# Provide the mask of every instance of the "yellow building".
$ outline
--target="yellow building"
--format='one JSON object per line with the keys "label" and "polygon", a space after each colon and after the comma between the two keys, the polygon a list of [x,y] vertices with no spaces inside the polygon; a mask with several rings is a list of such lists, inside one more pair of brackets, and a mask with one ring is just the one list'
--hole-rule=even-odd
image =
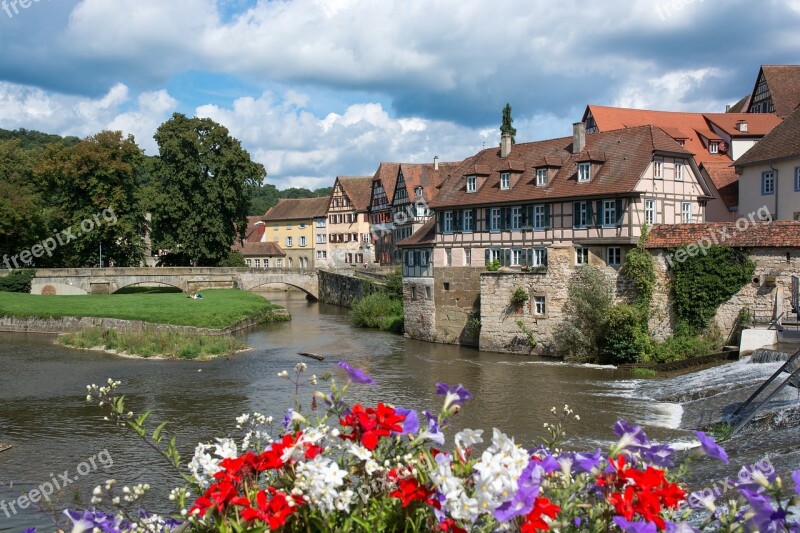
{"label": "yellow building", "polygon": [[328,197],[321,198],[295,199],[282,199],[265,214],[263,218],[265,226],[262,242],[273,242],[279,245],[286,255],[278,266],[284,268],[304,269],[315,268],[315,219],[325,216],[328,205]]}

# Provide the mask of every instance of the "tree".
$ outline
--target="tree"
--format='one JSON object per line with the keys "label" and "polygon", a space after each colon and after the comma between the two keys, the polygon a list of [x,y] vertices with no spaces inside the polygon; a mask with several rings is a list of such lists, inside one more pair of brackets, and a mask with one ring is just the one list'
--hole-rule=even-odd
{"label": "tree", "polygon": [[140,266],[144,253],[144,236],[147,231],[145,212],[138,195],[140,176],[144,163],[144,155],[132,136],[123,137],[120,131],[103,131],[72,146],[53,144],[49,146],[35,170],[37,176],[49,191],[48,199],[57,209],[51,228],[58,232],[70,229],[74,239],[64,239],[53,254],[54,263],[60,266],[78,267],[99,265],[101,246],[103,265],[112,262],[116,266]]}
{"label": "tree", "polygon": [[512,127],[513,119],[511,116],[511,107],[508,102],[503,109],[502,114],[502,122],[500,130],[502,134],[510,134],[512,144],[515,144],[516,129]]}
{"label": "tree", "polygon": [[154,245],[186,258],[190,265],[215,266],[228,256],[235,239],[244,237],[247,223],[246,218],[253,189],[267,176],[262,164],[253,162],[238,140],[230,136],[226,128],[210,119],[193,118],[177,113],[158,128],[155,137],[160,153],[158,163],[154,172],[154,192],[152,220]]}
{"label": "tree", "polygon": [[610,280],[601,269],[586,265],[579,268],[573,277],[568,288],[568,295],[563,314],[569,318],[557,326],[554,336],[555,347],[558,354],[570,359],[581,361],[594,360],[598,355],[607,313],[613,299],[613,293]]}

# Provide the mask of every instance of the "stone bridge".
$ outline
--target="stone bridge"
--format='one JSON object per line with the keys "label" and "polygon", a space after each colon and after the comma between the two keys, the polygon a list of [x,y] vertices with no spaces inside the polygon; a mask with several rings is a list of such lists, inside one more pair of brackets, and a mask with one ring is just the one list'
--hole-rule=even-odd
{"label": "stone bridge", "polygon": [[237,288],[249,291],[268,284],[284,284],[298,288],[314,299],[318,299],[319,289],[318,275],[317,270],[190,267],[158,267],[154,268],[88,268],[66,269],[37,269],[31,290],[31,294],[69,295],[92,294],[110,294],[126,287],[138,285],[162,285],[171,286],[188,293],[215,288]]}

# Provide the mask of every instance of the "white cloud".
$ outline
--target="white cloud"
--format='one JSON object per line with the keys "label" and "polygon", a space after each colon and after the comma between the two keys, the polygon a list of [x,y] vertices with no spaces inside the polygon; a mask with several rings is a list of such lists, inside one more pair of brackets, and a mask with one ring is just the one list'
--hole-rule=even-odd
{"label": "white cloud", "polygon": [[621,88],[613,105],[621,107],[681,111],[724,111],[720,108],[720,102],[709,96],[704,97],[700,96],[689,97],[701,87],[713,85],[713,80],[721,80],[723,72],[719,69],[713,68],[704,68],[691,70],[675,71],[658,76],[630,82]]}

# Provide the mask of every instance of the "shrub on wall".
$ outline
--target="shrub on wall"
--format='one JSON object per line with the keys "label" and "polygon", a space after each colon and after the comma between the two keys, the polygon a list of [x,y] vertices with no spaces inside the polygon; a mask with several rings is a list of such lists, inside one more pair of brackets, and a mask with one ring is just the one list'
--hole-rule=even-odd
{"label": "shrub on wall", "polygon": [[715,245],[710,247],[703,253],[697,253],[696,245],[691,245],[695,253],[690,254],[687,245],[680,248],[671,256],[676,258],[685,257],[682,261],[675,260],[672,264],[674,278],[671,284],[671,291],[673,299],[673,310],[677,319],[677,334],[682,335],[695,335],[705,329],[721,304],[727,301],[751,280],[755,270],[755,263],[749,258],[744,250]]}
{"label": "shrub on wall", "polygon": [[568,360],[577,361],[588,361],[597,357],[600,337],[602,333],[607,312],[612,303],[612,289],[611,282],[604,272],[597,268],[587,265],[579,268],[570,283],[564,313],[568,318],[557,327],[554,333],[554,346],[557,354]]}
{"label": "shrub on wall", "polygon": [[600,338],[600,354],[603,362],[613,364],[634,363],[647,361],[651,348],[650,339],[646,327],[642,327],[642,323],[647,321],[643,317],[643,312],[639,307],[623,304],[609,307],[603,326],[603,332]]}
{"label": "shrub on wall", "polygon": [[512,293],[510,298],[510,302],[513,307],[517,308],[521,307],[524,303],[528,301],[529,297],[527,291],[521,287],[517,287]]}
{"label": "shrub on wall", "polygon": [[654,262],[652,257],[645,247],[649,232],[647,225],[644,225],[637,246],[627,253],[623,267],[621,271],[625,278],[633,284],[635,292],[635,296],[633,300],[634,305],[640,308],[644,315],[645,323],[649,315],[649,310],[656,281]]}
{"label": "shrub on wall", "polygon": [[357,327],[366,328],[378,328],[389,331],[398,332],[402,332],[403,328],[403,320],[404,314],[402,301],[391,298],[386,292],[377,292],[364,297],[355,302],[350,313],[350,318],[353,325]]}
{"label": "shrub on wall", "polygon": [[30,293],[31,289],[32,281],[36,274],[36,271],[32,269],[16,269],[18,270],[13,270],[6,276],[0,278],[0,292]]}

